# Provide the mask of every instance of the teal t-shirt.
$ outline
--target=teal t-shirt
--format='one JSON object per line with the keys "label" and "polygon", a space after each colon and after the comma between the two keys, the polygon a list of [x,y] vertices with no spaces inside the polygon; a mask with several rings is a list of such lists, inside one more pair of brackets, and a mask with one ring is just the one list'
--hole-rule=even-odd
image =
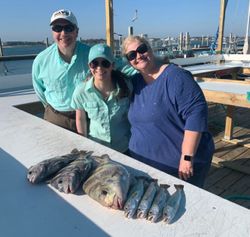
{"label": "teal t-shirt", "polygon": [[[93,79],[92,77],[90,80],[80,83],[74,92],[71,107],[75,109],[84,110],[87,114],[90,120],[88,135],[89,138],[104,145],[121,152],[125,152],[128,148],[128,144],[130,137],[130,126],[127,115],[128,112],[130,99],[127,97],[119,99],[118,100],[116,96],[120,89],[117,85],[115,90],[111,93],[107,100],[104,100],[102,96],[98,90],[94,88]],[[131,85],[128,84],[128,86],[131,90]]]}
{"label": "teal t-shirt", "polygon": [[88,61],[89,46],[86,45],[79,42],[77,42],[74,54],[72,58],[70,63],[65,62],[61,57],[58,50],[57,44],[52,45],[40,53],[35,59],[33,63],[32,72],[33,87],[40,100],[44,105],[49,104],[54,108],[59,111],[71,111],[73,110],[70,105],[71,103],[73,93],[76,87],[80,82],[84,80],[88,71]]}

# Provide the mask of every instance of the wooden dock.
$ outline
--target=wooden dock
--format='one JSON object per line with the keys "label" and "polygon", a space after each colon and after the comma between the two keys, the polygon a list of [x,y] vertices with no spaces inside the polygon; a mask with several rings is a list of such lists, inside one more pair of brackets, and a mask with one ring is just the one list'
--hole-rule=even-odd
{"label": "wooden dock", "polygon": [[205,189],[208,191],[220,196],[231,200],[232,201],[249,209],[250,207],[250,148],[243,146],[250,143],[250,110],[246,108],[236,108],[235,107],[233,137],[242,141],[237,144],[230,143],[223,140],[225,125],[226,107],[220,104],[215,104],[209,103],[209,130],[213,135],[216,149],[214,154],[212,166],[205,184]]}
{"label": "wooden dock", "polygon": [[18,55],[2,56],[0,54],[0,61],[14,61],[23,60],[27,60],[36,59],[34,58],[38,55],[36,54],[30,54],[26,55]]}

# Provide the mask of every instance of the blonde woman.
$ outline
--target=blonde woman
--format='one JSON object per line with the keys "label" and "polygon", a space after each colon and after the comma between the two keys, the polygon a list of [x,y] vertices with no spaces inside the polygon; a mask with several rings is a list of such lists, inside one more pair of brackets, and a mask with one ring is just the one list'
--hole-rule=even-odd
{"label": "blonde woman", "polygon": [[149,43],[143,38],[136,36],[130,36],[123,41],[123,52],[131,66],[140,72],[132,78],[133,86],[133,94],[128,115],[131,126],[131,138],[129,144],[129,150],[132,157],[191,183],[202,188],[211,163],[214,147],[212,136],[208,131],[207,122],[207,104],[201,89],[192,77],[191,73],[173,64],[165,64],[159,61],[154,55]]}

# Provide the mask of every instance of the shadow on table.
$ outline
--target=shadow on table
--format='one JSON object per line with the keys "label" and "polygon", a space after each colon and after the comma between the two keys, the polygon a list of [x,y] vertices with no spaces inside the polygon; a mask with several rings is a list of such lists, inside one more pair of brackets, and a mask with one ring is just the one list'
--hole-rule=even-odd
{"label": "shadow on table", "polygon": [[83,214],[68,203],[61,197],[48,187],[44,185],[33,185],[26,180],[27,169],[13,157],[2,149],[0,149],[0,184],[1,188],[0,217],[0,236],[34,236],[38,237],[51,236],[75,236],[73,237],[82,236],[110,236],[101,229]]}

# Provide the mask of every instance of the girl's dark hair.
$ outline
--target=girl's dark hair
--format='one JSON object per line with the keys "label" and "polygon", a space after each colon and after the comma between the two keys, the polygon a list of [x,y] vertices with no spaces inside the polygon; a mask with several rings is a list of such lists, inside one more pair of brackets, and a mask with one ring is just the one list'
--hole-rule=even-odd
{"label": "girl's dark hair", "polygon": [[125,97],[129,97],[131,93],[127,85],[126,80],[128,80],[127,76],[125,74],[118,70],[112,70],[111,74],[112,80],[115,86],[117,83],[120,89],[119,92],[117,96],[117,99],[120,99]]}
{"label": "girl's dark hair", "polygon": [[[131,91],[129,89],[127,85],[126,80],[129,80],[127,76],[125,74],[118,70],[112,70],[111,75],[112,81],[114,85],[118,84],[119,88],[120,88],[119,92],[117,96],[117,99],[120,99],[125,97],[129,97],[131,95]],[[90,79],[91,79],[92,75],[90,71],[89,71],[86,76],[86,81]]]}

